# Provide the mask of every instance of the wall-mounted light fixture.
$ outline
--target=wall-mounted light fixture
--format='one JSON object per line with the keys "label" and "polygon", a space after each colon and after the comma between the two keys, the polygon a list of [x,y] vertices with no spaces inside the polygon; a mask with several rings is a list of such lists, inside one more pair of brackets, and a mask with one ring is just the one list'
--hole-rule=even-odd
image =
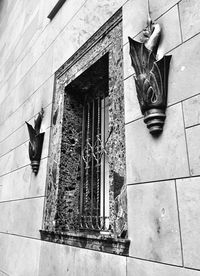
{"label": "wall-mounted light fixture", "polygon": [[158,135],[162,132],[165,119],[166,116],[165,113],[167,102],[168,76],[170,60],[171,60],[171,55],[165,56],[158,61],[156,57],[161,33],[161,29],[159,24],[153,23],[149,15],[147,28],[145,28],[143,32],[144,36],[144,43],[137,42],[129,37],[130,49],[130,54],[133,68],[135,72],[134,77],[135,81],[138,100],[140,105],[141,111],[144,116],[144,122],[146,123],[149,130],[152,135]]}
{"label": "wall-mounted light fixture", "polygon": [[39,169],[40,162],[42,150],[43,142],[45,133],[40,133],[41,122],[42,122],[44,112],[43,109],[42,109],[40,113],[38,115],[36,119],[35,121],[34,119],[34,129],[30,124],[26,122],[28,129],[30,139],[29,144],[29,156],[31,163],[32,169],[35,174],[37,174]]}

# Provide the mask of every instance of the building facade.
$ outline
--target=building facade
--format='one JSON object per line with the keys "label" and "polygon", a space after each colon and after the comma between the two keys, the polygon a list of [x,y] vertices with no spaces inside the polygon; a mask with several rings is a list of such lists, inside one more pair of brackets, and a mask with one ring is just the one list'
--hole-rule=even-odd
{"label": "building facade", "polygon": [[[196,0],[86,0],[46,1],[20,0],[12,1],[0,0],[0,7],[0,96],[0,275],[19,276],[109,275],[136,276],[169,276],[173,275],[190,276],[200,275],[199,233],[200,223],[200,114],[199,84],[200,54],[200,2]],[[158,60],[165,55],[171,55],[169,70],[166,118],[162,133],[158,136],[152,136],[146,126],[138,102],[134,77],[135,73],[131,63],[129,37],[141,42],[149,11],[153,22],[158,23],[162,30],[157,52]],[[31,165],[30,139],[34,143],[28,131],[26,122],[33,126],[37,118],[39,126],[37,131],[44,134],[39,171],[34,174]]]}

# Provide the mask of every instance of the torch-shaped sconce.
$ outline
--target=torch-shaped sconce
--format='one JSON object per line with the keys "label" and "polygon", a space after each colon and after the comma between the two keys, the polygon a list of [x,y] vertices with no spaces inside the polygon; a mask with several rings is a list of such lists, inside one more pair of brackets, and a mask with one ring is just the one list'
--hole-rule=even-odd
{"label": "torch-shaped sconce", "polygon": [[40,129],[43,116],[44,113],[43,108],[34,122],[34,129],[30,124],[26,122],[28,129],[30,139],[29,144],[29,157],[31,161],[31,164],[33,172],[36,174],[38,173],[40,162],[42,150],[43,142],[45,133],[40,133]]}
{"label": "torch-shaped sconce", "polygon": [[168,78],[169,66],[171,58],[171,55],[165,56],[158,61],[156,57],[161,33],[161,29],[159,24],[153,23],[149,16],[147,28],[143,31],[145,38],[143,43],[138,42],[134,40],[129,37],[130,49],[130,54],[132,62],[132,65],[135,71],[134,75],[138,100],[140,105],[141,111],[144,116],[144,122],[146,123],[149,130],[152,135],[158,135],[162,132],[164,123],[166,117],[165,112],[167,104],[167,98]]}

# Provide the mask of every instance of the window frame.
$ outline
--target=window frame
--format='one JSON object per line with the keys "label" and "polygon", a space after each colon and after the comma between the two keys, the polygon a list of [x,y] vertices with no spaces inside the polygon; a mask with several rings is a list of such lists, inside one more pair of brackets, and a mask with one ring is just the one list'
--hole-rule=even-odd
{"label": "window frame", "polygon": [[[109,182],[109,198],[110,220],[113,231],[108,233],[91,233],[72,231],[64,232],[60,231],[56,231],[56,216],[59,199],[58,198],[59,175],[61,154],[61,145],[63,122],[64,103],[65,93],[65,87],[79,76],[97,61],[107,53],[109,53],[109,72],[112,72],[113,79],[109,77],[109,92],[112,97],[111,101],[113,106],[123,104],[123,69],[122,62],[123,58],[122,49],[122,14],[121,9],[96,32],[55,74],[55,86],[52,113],[52,125],[50,139],[50,153],[47,174],[46,199],[44,210],[44,215],[43,228],[41,231],[41,239],[77,246],[83,247],[83,239],[88,241],[84,243],[84,247],[118,254],[127,255],[130,241],[127,238],[127,234],[118,233],[121,224],[127,230],[127,203],[117,206],[121,208],[120,212],[123,212],[124,217],[118,217],[116,212],[116,203],[114,200],[115,189],[114,184],[114,180]],[[115,135],[113,144],[117,149],[112,161],[113,164],[119,158],[118,154],[121,155],[121,163],[112,165],[118,167],[115,171],[123,173],[125,178],[125,135],[124,106],[118,115],[121,118],[110,118],[113,123],[115,120],[118,125],[112,127],[117,129]],[[122,195],[119,194],[118,203],[122,201],[126,201],[126,186],[124,183]],[[124,144],[123,150],[120,151],[119,146]],[[110,113],[111,115],[116,117],[116,114]],[[123,200],[119,197],[123,195]],[[119,122],[123,121],[124,125]]]}

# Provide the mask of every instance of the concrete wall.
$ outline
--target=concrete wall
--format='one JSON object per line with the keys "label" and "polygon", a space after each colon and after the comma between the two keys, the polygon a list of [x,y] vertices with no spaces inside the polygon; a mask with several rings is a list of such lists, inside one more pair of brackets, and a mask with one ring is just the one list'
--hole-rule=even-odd
{"label": "concrete wall", "polygon": [[[128,52],[129,48],[127,41],[128,36],[137,37],[145,26],[147,15],[147,0],[92,0],[67,0],[54,19],[50,22],[47,16],[57,0],[46,1],[20,0],[10,1],[2,0],[0,6],[0,133],[0,275],[32,276],[59,275],[131,275],[138,276],[179,275],[183,276],[200,275],[200,259],[198,250],[200,243],[199,233],[200,187],[200,150],[198,134],[200,134],[200,112],[199,79],[200,57],[199,45],[200,17],[199,12],[200,4],[198,0],[150,0],[151,17],[160,23],[163,29],[163,37],[159,50],[160,55],[167,53],[173,54],[170,67],[167,118],[162,136],[156,140],[151,137],[143,122],[136,97],[133,73]],[[130,257],[124,257],[44,242],[40,241],[39,229],[42,225],[50,126],[54,76],[55,71],[104,23],[123,5],[124,80],[126,133],[129,237],[131,241]],[[28,153],[28,134],[24,121],[32,121],[43,106],[45,112],[41,130],[46,132],[40,170],[36,178],[32,173]]]}

